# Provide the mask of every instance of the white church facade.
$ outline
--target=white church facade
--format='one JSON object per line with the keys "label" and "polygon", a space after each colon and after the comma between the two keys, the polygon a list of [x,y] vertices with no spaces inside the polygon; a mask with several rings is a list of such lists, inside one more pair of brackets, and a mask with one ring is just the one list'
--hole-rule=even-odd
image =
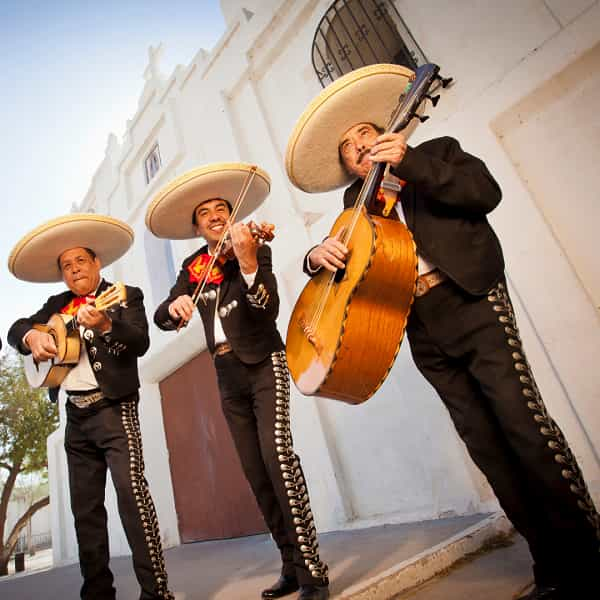
{"label": "white church facade", "polygon": [[[271,174],[271,194],[254,219],[275,223],[277,236],[271,243],[281,299],[279,330],[285,335],[291,310],[306,281],[300,266],[305,251],[325,236],[341,208],[341,191],[310,196],[292,187],[283,168],[287,139],[303,109],[336,72],[344,68],[344,37],[388,39],[391,19],[413,60],[435,62],[455,84],[443,90],[430,119],[419,127],[410,142],[443,135],[457,137],[466,151],[481,157],[502,186],[503,200],[490,219],[503,245],[509,283],[524,344],[547,406],[563,429],[583,469],[597,504],[600,500],[600,271],[594,244],[600,215],[600,6],[599,0],[457,1],[411,0],[220,0],[228,28],[214,49],[203,50],[168,75],[160,72],[160,47],[152,48],[137,109],[122,140],[109,135],[105,156],[76,210],[110,214],[129,223],[137,237],[129,253],[105,272],[105,277],[142,287],[150,323],[156,307],[166,296],[182,260],[199,246],[196,241],[160,241],[145,230],[145,209],[162,186],[189,169],[214,161],[255,163]],[[483,476],[471,462],[440,400],[416,370],[406,341],[386,382],[373,398],[359,406],[303,396],[292,387],[292,425],[296,449],[302,458],[317,526],[321,531],[423,520],[497,510],[498,505]],[[161,332],[151,323],[151,348],[140,364],[142,382],[140,412],[147,476],[156,505],[165,545],[265,531],[250,502],[220,416],[214,378],[199,317],[178,334]],[[76,561],[77,550],[70,512],[63,443],[64,413],[59,428],[48,440],[54,555],[56,563]],[[112,554],[129,553],[112,490],[108,494]],[[345,13],[357,21],[340,30]]]}

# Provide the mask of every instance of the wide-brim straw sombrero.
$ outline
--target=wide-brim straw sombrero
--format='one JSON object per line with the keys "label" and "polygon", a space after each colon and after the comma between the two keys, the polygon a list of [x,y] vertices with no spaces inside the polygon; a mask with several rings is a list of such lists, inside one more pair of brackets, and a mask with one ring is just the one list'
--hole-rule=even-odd
{"label": "wide-brim straw sombrero", "polygon": [[219,198],[227,201],[234,207],[246,179],[254,167],[255,171],[236,215],[236,220],[242,220],[259,207],[269,194],[270,188],[270,177],[265,171],[253,165],[242,163],[213,163],[188,171],[171,182],[158,193],[148,207],[145,220],[147,228],[157,237],[169,239],[187,239],[199,237],[192,221],[194,211],[198,205],[210,199]]}
{"label": "wide-brim straw sombrero", "polygon": [[8,259],[8,268],[14,276],[25,281],[38,282],[55,282],[63,280],[57,261],[60,255],[67,250],[80,247],[91,249],[101,262],[102,266],[107,266],[117,260],[129,249],[134,239],[134,232],[126,223],[108,216],[90,213],[75,213],[51,220],[39,226],[26,235],[15,245]]}
{"label": "wide-brim straw sombrero", "polygon": [[346,172],[340,160],[338,146],[341,136],[352,127],[360,123],[370,123],[385,128],[391,115],[407,85],[414,77],[414,72],[400,65],[381,63],[360,68],[346,74],[329,85],[318,94],[303,112],[289,138],[285,158],[286,170],[290,181],[297,187],[307,192],[326,192],[348,184],[354,178]]}

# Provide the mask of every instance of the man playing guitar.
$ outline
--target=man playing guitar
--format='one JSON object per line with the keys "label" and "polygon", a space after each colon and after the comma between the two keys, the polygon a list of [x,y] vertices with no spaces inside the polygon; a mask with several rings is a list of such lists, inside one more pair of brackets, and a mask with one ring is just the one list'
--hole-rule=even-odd
{"label": "man playing guitar", "polygon": [[56,359],[59,341],[49,333],[34,328],[45,323],[55,314],[72,315],[81,337],[79,358],[69,369],[60,386],[49,388],[50,398],[56,402],[61,389],[67,398],[66,409],[67,421],[65,439],[71,501],[78,543],[80,568],[83,578],[81,599],[115,599],[112,573],[109,568],[108,535],[104,503],[107,467],[110,471],[117,495],[120,517],[132,550],[134,570],[141,587],[141,599],[174,599],[168,588],[157,518],[145,477],[140,428],[138,418],[139,384],[137,361],[148,349],[149,337],[142,292],[139,288],[126,286],[127,303],[102,312],[93,306],[94,299],[111,287],[101,276],[100,269],[125,253],[133,241],[133,231],[123,222],[97,214],[72,214],[42,225],[21,240],[14,248],[9,259],[9,269],[18,278],[35,282],[63,281],[69,290],[50,297],[39,311],[30,317],[18,319],[9,330],[8,340],[22,355],[32,354],[37,363]]}
{"label": "man playing guitar", "polygon": [[[500,243],[486,216],[501,202],[501,189],[482,160],[466,152],[454,137],[433,138],[413,147],[407,144],[406,131],[385,134],[381,129],[396,104],[400,90],[407,89],[408,71],[402,66],[381,64],[365,67],[349,73],[329,86],[306,109],[288,142],[286,165],[292,183],[307,192],[325,192],[350,183],[344,194],[344,208],[352,207],[373,165],[387,162],[393,175],[404,182],[398,197],[397,211],[414,237],[418,258],[416,286],[407,332],[413,359],[420,372],[438,392],[472,458],[486,476],[508,518],[527,540],[534,562],[535,585],[521,597],[525,600],[559,600],[589,597],[589,589],[598,589],[600,519],[576,459],[559,427],[549,415],[525,355],[507,285]],[[303,270],[309,275],[346,268],[352,259],[351,248],[332,236],[306,253]]]}

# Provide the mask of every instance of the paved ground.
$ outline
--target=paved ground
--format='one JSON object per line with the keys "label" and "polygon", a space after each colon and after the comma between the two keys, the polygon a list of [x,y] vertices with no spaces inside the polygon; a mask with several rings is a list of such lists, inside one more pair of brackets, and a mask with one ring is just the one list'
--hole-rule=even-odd
{"label": "paved ground", "polygon": [[[446,600],[509,600],[514,592],[525,584],[529,578],[530,562],[524,543],[517,537],[512,538],[502,547],[477,554],[421,587],[401,595],[395,595],[402,587],[390,592],[390,577],[409,566],[424,574],[434,564],[427,556],[464,556],[464,544],[475,538],[474,530],[486,531],[488,520],[485,515],[402,525],[393,525],[330,533],[321,535],[321,555],[330,565],[332,598],[349,599]],[[270,536],[260,535],[243,538],[183,545],[166,551],[165,556],[172,590],[186,593],[186,600],[258,600],[262,589],[274,582],[278,575],[278,557]],[[80,583],[78,565],[71,565],[28,574],[22,573],[0,579],[0,599],[5,600],[77,600]],[[134,600],[139,596],[129,557],[118,557],[111,561],[119,600]],[[378,584],[387,578],[387,587]]]}
{"label": "paved ground", "polygon": [[487,551],[465,559],[445,573],[435,577],[418,588],[393,596],[393,600],[510,600],[516,592],[524,589],[531,580],[531,559],[525,542],[522,537],[514,535],[507,542]]}

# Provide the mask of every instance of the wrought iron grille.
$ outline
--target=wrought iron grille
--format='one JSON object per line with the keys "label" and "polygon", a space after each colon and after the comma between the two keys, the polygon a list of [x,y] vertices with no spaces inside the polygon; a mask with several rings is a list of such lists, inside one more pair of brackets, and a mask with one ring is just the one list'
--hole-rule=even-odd
{"label": "wrought iron grille", "polygon": [[314,38],[312,49],[312,64],[323,88],[342,75],[362,66],[383,62],[399,64],[414,69],[428,61],[398,12],[392,0],[335,0],[321,19]]}

